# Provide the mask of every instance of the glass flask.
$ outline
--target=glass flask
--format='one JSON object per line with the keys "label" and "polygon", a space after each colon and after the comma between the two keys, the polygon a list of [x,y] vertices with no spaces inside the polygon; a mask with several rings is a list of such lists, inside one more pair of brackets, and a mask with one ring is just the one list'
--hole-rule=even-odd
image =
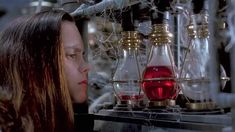
{"label": "glass flask", "polygon": [[161,101],[169,99],[174,99],[176,95],[176,83],[175,79],[176,75],[174,67],[174,63],[170,47],[171,40],[173,36],[169,31],[169,25],[166,23],[162,24],[154,24],[152,33],[150,35],[150,40],[152,43],[152,47],[149,56],[147,65],[143,73],[143,79],[142,86],[143,90],[150,101]]}
{"label": "glass flask", "polygon": [[[207,67],[207,63],[209,59],[208,38],[207,40],[208,34],[208,30],[200,31],[201,34],[199,39],[199,33],[200,25],[196,25],[196,23],[193,23],[193,19],[195,19],[194,15],[191,16],[191,21],[188,27],[188,34],[190,38],[189,49],[186,55],[184,62],[182,77],[186,80],[182,85],[182,91],[184,95],[191,99],[196,100],[205,100],[207,97],[207,101],[209,99],[208,96],[208,86],[209,80],[208,75],[209,75]],[[205,28],[206,28],[204,24],[203,26]]]}
{"label": "glass flask", "polygon": [[[188,27],[188,34],[190,38],[189,49],[187,54],[186,55],[183,65],[182,74],[182,78],[184,78],[184,80],[182,84],[182,91],[185,96],[191,101],[190,103],[186,104],[187,107],[194,110],[198,110],[213,109],[215,106],[213,102],[211,102],[211,100],[209,90],[209,66],[210,60],[209,62],[210,57],[209,48],[209,41],[208,20],[208,15],[206,14],[200,14],[202,18],[202,19],[200,24],[196,24],[191,22]],[[224,69],[222,65],[220,67],[221,74],[221,78],[225,77],[226,79],[226,74]],[[195,19],[196,15],[192,15],[190,19]],[[222,83],[224,87],[226,82],[222,81]]]}
{"label": "glass flask", "polygon": [[144,94],[140,87],[141,85],[141,65],[139,64],[138,57],[138,51],[141,41],[140,42],[140,37],[137,31],[126,31],[122,32],[122,38],[120,42],[121,43],[123,59],[120,58],[118,63],[117,68],[113,76],[113,81],[114,91],[116,95],[118,100],[118,104],[127,104],[131,106],[132,107],[138,107],[143,100]]}

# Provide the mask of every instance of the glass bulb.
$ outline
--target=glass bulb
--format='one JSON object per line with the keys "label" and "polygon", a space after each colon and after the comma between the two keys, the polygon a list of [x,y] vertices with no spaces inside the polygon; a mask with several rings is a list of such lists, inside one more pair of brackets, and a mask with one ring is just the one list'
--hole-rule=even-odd
{"label": "glass bulb", "polygon": [[208,100],[209,98],[209,94],[208,90],[209,86],[209,76],[208,63],[209,57],[208,40],[206,39],[200,39],[196,38],[191,40],[191,46],[192,44],[190,51],[187,55],[185,61],[183,72],[183,77],[190,80],[182,84],[182,92],[183,92],[185,96],[189,97],[190,99],[197,100]]}
{"label": "glass bulb", "polygon": [[172,78],[175,78],[175,73],[173,67],[174,63],[172,57],[170,49],[169,44],[158,44],[160,45],[155,45],[153,46],[150,54],[150,58],[146,68],[144,72],[143,77],[144,80],[142,84],[142,87],[146,95],[150,101],[158,101],[168,99],[174,99],[176,95],[176,91],[175,87],[176,81]]}
{"label": "glass bulb", "polygon": [[[185,81],[182,85],[182,91],[184,95],[191,99],[203,102],[204,101],[208,101],[210,100],[209,89],[209,62],[210,57],[209,56],[209,43],[208,38],[195,38],[191,40],[191,46],[192,44],[190,51],[187,55],[185,61],[184,67],[182,75],[184,76],[182,77],[189,81]],[[222,65],[220,66],[221,76],[222,77],[226,77],[226,74],[224,69]],[[226,82],[222,80],[222,86],[224,87]]]}
{"label": "glass bulb", "polygon": [[124,101],[143,98],[143,95],[141,91],[140,90],[140,86],[139,82],[141,79],[139,73],[140,71],[138,67],[137,61],[136,54],[134,50],[129,50],[123,49],[123,60],[119,63],[116,71],[113,78],[114,81],[116,80],[117,81],[119,80],[121,82],[115,82],[114,83],[115,91],[120,99],[120,100]]}
{"label": "glass bulb", "polygon": [[[144,95],[144,94],[140,87],[141,87],[141,73],[140,75],[142,68],[141,70],[141,65],[139,64],[137,52],[138,52],[138,48],[135,46],[133,46],[133,43],[130,43],[130,45],[125,45],[125,40],[123,45],[122,43],[122,55],[123,59],[119,58],[119,62],[116,70],[113,77],[113,84],[116,95],[118,97],[119,101],[138,101],[143,99]],[[125,39],[125,36],[123,36],[124,38],[122,39]]]}
{"label": "glass bulb", "polygon": [[[210,96],[209,89],[209,67],[210,60],[209,45],[209,41],[208,20],[208,15],[205,11],[204,13],[196,17],[200,17],[202,18],[201,23],[202,24],[196,25],[196,23],[191,23],[188,27],[188,34],[191,38],[190,39],[191,42],[189,44],[190,47],[186,56],[182,72],[182,77],[186,79],[187,80],[182,83],[182,91],[184,95],[193,100],[204,102],[206,101],[209,102],[211,98]],[[221,76],[225,78],[226,74],[222,66],[220,66]],[[222,81],[222,85],[225,86],[226,81]],[[192,15],[192,21],[196,16]]]}

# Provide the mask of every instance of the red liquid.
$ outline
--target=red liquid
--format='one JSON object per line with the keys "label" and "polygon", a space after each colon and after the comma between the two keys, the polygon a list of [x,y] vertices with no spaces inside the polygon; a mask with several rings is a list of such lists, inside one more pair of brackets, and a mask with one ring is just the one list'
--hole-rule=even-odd
{"label": "red liquid", "polygon": [[144,96],[144,95],[139,94],[141,95],[119,95],[121,94],[118,95],[121,101],[135,100],[142,100]]}
{"label": "red liquid", "polygon": [[[150,101],[158,101],[168,99],[173,99],[176,95],[176,91],[174,87],[175,87],[175,81],[173,80],[162,80],[160,81],[145,81],[142,83],[142,87],[146,95]],[[159,78],[164,77],[168,78],[169,77],[174,77],[174,74],[170,68],[165,66],[149,66],[151,67],[147,67],[144,73],[144,79]]]}

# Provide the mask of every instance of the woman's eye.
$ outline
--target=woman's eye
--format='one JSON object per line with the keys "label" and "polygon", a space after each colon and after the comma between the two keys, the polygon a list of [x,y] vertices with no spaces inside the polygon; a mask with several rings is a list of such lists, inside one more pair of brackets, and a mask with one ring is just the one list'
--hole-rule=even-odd
{"label": "woman's eye", "polygon": [[72,59],[76,59],[77,58],[77,54],[69,54],[66,56]]}

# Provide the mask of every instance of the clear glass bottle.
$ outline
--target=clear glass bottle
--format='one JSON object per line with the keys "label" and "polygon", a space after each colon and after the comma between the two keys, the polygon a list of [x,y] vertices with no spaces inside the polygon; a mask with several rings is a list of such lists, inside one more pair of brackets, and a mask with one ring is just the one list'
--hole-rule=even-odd
{"label": "clear glass bottle", "polygon": [[[189,49],[189,51],[186,56],[183,68],[183,78],[187,79],[186,80],[184,84],[183,82],[182,89],[182,90],[185,96],[186,96],[190,99],[201,102],[209,101],[210,97],[209,96],[209,71],[208,66],[210,54],[209,53],[209,41],[208,22],[208,18],[207,14],[200,14],[198,15],[192,15],[191,18],[191,22],[188,27],[188,34],[190,38]],[[200,18],[201,17],[202,18],[200,24],[193,23],[193,19],[198,19],[198,17]]]}
{"label": "clear glass bottle", "polygon": [[[187,53],[183,64],[182,75],[180,75],[184,80],[181,86],[182,86],[182,90],[183,94],[187,97],[189,101],[186,105],[187,108],[193,110],[210,110],[215,108],[215,103],[211,102],[211,98],[209,90],[210,90],[209,83],[210,83],[209,78],[209,67],[210,59],[209,40],[208,19],[208,15],[205,11],[203,13],[195,15],[191,15],[191,20],[189,25],[188,26],[188,34],[190,41],[189,45],[189,49]],[[221,79],[222,83],[222,87],[224,87],[226,82],[226,81],[223,80],[228,78],[227,77],[224,69],[222,65],[220,65]],[[199,19],[200,21],[196,23],[194,21]]]}
{"label": "clear glass bottle", "polygon": [[142,70],[138,60],[138,51],[141,41],[137,31],[125,31],[123,32],[122,33],[122,38],[120,42],[121,42],[122,52],[123,57],[122,59],[120,58],[115,72],[113,78],[113,84],[116,96],[117,96],[119,105],[120,104],[127,104],[131,106],[132,107],[138,107],[143,100],[144,94],[140,87],[141,87],[141,72]]}
{"label": "clear glass bottle", "polygon": [[209,36],[208,31],[204,30],[207,28],[205,24],[201,25],[197,25],[194,21],[196,18],[195,14],[191,16],[191,21],[188,27],[188,34],[190,38],[189,46],[189,49],[186,55],[186,57],[184,61],[182,76],[185,80],[182,84],[182,91],[186,97],[187,96],[190,99],[195,100],[202,101],[206,99],[207,101],[209,98],[208,87],[209,79],[208,75],[209,75],[208,71],[207,63],[209,59],[208,38]]}
{"label": "clear glass bottle", "polygon": [[173,58],[170,47],[171,40],[173,36],[169,31],[169,26],[166,22],[162,24],[157,24],[153,25],[153,30],[150,36],[150,40],[152,43],[152,48],[149,55],[147,66],[145,69],[143,73],[143,81],[142,86],[143,90],[150,101],[161,101],[169,99],[174,99],[176,95],[176,80],[175,82],[176,75],[175,70],[175,66]]}

